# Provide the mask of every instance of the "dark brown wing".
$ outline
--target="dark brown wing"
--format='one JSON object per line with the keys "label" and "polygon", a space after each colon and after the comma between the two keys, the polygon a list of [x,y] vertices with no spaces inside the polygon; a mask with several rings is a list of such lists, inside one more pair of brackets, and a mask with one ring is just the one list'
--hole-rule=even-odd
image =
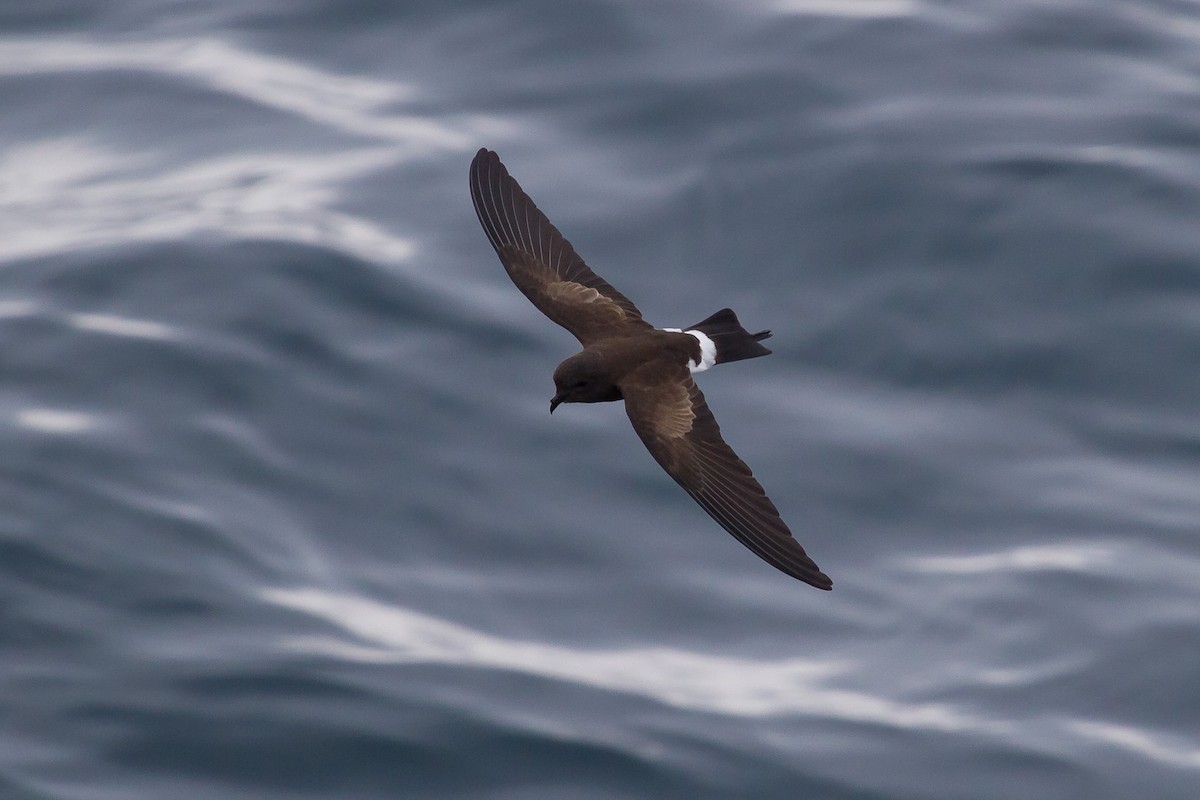
{"label": "dark brown wing", "polygon": [[482,227],[513,282],[547,317],[567,329],[585,346],[594,341],[650,328],[632,302],[592,271],[576,253],[573,248],[509,174],[496,153],[482,148],[474,158],[470,170],[471,197]]}
{"label": "dark brown wing", "polygon": [[790,575],[820,589],[832,589],[832,582],[809,557],[795,539],[747,465],[727,445],[701,391],[684,367],[674,370],[659,361],[638,370],[620,385],[632,425],[656,461],[728,532],[771,565]]}

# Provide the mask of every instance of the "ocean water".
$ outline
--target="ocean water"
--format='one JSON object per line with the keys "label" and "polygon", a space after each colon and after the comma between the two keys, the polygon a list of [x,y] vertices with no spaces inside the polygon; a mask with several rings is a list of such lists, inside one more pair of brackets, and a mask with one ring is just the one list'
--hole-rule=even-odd
{"label": "ocean water", "polygon": [[[0,6],[0,798],[4,800],[367,798],[1180,798],[1200,797],[1200,6],[1195,0],[832,0],[488,2],[46,0]],[[771,569],[722,532],[650,460],[617,404],[547,410],[553,367],[577,347],[511,286],[476,221],[467,190],[467,164],[478,147],[492,147],[583,256],[659,325],[685,325],[729,304],[751,329],[773,328],[773,355],[700,375],[714,414],[836,589],[820,593]]]}

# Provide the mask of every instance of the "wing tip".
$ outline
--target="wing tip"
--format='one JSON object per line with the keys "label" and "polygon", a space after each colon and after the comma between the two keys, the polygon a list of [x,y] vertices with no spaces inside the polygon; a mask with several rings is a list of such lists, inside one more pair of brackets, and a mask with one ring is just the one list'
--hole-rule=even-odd
{"label": "wing tip", "polygon": [[804,581],[818,589],[825,591],[832,591],[833,587],[833,582],[829,577],[822,572],[818,571],[815,576],[803,578]]}
{"label": "wing tip", "polygon": [[787,563],[772,559],[764,559],[781,571],[794,578],[823,591],[831,591],[833,587],[833,582],[812,560],[805,557],[807,564]]}
{"label": "wing tip", "polygon": [[503,169],[503,165],[497,153],[485,147],[481,147],[474,156],[470,165],[469,172],[473,183],[477,180],[477,176],[481,174],[484,169],[498,164]]}

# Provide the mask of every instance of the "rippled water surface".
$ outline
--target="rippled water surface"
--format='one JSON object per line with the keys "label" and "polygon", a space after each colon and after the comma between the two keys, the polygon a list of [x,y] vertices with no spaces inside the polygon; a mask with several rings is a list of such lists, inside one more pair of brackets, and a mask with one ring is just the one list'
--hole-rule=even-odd
{"label": "rippled water surface", "polygon": [[[213,798],[1187,798],[1200,796],[1200,7],[1196,0],[750,0],[746,2],[88,2],[77,0],[0,7],[0,798]],[[837,588],[820,593],[771,569],[722,532],[653,464],[617,404],[547,410],[553,367],[576,346],[510,285],[470,208],[466,167],[479,146],[492,147],[592,265],[659,325],[687,324],[729,304],[753,330],[772,327],[774,356],[705,372],[700,381],[723,428]]]}

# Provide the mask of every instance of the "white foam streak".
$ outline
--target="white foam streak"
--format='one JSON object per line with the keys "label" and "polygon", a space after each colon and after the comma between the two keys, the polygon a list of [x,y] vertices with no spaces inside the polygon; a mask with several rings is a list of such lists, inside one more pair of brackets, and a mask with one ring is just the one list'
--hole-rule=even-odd
{"label": "white foam streak", "polygon": [[86,413],[46,408],[26,408],[18,411],[15,416],[15,422],[20,427],[43,433],[58,435],[68,435],[82,433],[95,427],[96,422],[93,416]]}
{"label": "white foam streak", "polygon": [[1072,720],[1067,723],[1069,728],[1082,737],[1140,755],[1150,760],[1183,769],[1200,770],[1200,748],[1193,743],[1180,740],[1176,738],[1153,734],[1132,727],[1087,720]]}
{"label": "white foam streak", "polygon": [[[802,715],[841,721],[1020,741],[1021,747],[1057,753],[1067,740],[1116,748],[1132,756],[1183,769],[1200,770],[1200,748],[1177,737],[1112,723],[1067,717],[1039,717],[1014,720],[986,716],[961,706],[935,702],[905,702],[832,685],[838,680],[850,682],[861,663],[805,656],[772,660],[722,656],[664,647],[591,650],[502,638],[407,609],[390,606],[369,599],[312,588],[263,590],[263,600],[310,616],[338,630],[331,636],[295,636],[283,639],[283,646],[297,653],[368,663],[420,663],[508,670],[646,698],[685,710],[750,718]],[[892,665],[876,665],[891,674]]]}
{"label": "white foam streak", "polygon": [[[74,249],[140,241],[167,241],[207,232],[235,238],[268,238],[325,246],[377,262],[398,263],[412,256],[412,242],[394,235],[365,220],[331,209],[344,182],[395,163],[395,152],[388,148],[369,148],[315,158],[305,155],[272,154],[218,157],[163,172],[145,174],[134,157],[113,152],[78,139],[58,139],[0,150],[0,174],[20,176],[8,182],[0,197],[0,260],[33,257]],[[53,166],[32,169],[31,164]]]}
{"label": "white foam streak", "polygon": [[468,151],[478,132],[498,127],[479,118],[463,118],[451,125],[397,108],[416,95],[411,87],[399,82],[336,74],[283,57],[253,52],[216,38],[139,41],[96,41],[76,37],[0,38],[0,77],[79,72],[129,71],[183,80],[218,94],[242,98],[262,108],[286,113],[352,137],[353,148],[286,154],[276,142],[264,138],[256,153],[241,149],[237,155],[199,153],[188,163],[174,142],[162,142],[169,155],[156,151],[153,139],[132,151],[85,133],[0,146],[0,261],[131,242],[170,241],[208,232],[235,238],[266,238],[328,247],[377,263],[396,264],[412,257],[413,244],[368,219],[335,210],[345,187],[359,177],[445,151]]}
{"label": "white foam streak", "polygon": [[8,319],[25,317],[33,315],[37,310],[37,305],[33,302],[29,300],[17,299],[0,300],[0,319]]}
{"label": "white foam streak", "polygon": [[167,325],[154,321],[129,318],[116,315],[96,313],[78,313],[69,315],[70,323],[78,329],[97,332],[115,336],[154,340],[164,340],[172,338],[172,329]]}
{"label": "white foam streak", "polygon": [[1057,544],[1019,547],[999,552],[961,556],[934,556],[911,559],[910,563],[916,571],[929,574],[972,575],[998,573],[1052,571],[1087,571],[1110,562],[1113,556],[1112,548],[1093,544]]}
{"label": "white foam streak", "polygon": [[234,95],[349,133],[437,149],[470,147],[468,135],[418,116],[382,112],[385,108],[413,97],[411,88],[402,84],[353,76],[336,75],[283,58],[244,50],[221,40],[209,38],[103,42],[74,38],[42,38],[0,40],[0,76],[103,70],[130,70],[172,75],[222,93]]}
{"label": "white foam streak", "polygon": [[850,18],[886,18],[914,16],[919,12],[918,3],[913,0],[777,0],[773,5],[776,10],[783,13],[799,15]]}
{"label": "white foam streak", "polygon": [[904,727],[945,731],[976,730],[982,724],[953,707],[939,704],[907,704],[859,692],[827,687],[824,682],[848,672],[850,666],[837,660],[803,657],[768,661],[710,655],[663,647],[595,651],[500,638],[406,609],[387,606],[365,598],[334,594],[314,589],[267,590],[268,601],[310,614],[334,625],[357,640],[307,637],[289,639],[287,645],[297,651],[365,662],[434,663],[511,670],[649,698],[675,707],[743,717],[801,714]]}

